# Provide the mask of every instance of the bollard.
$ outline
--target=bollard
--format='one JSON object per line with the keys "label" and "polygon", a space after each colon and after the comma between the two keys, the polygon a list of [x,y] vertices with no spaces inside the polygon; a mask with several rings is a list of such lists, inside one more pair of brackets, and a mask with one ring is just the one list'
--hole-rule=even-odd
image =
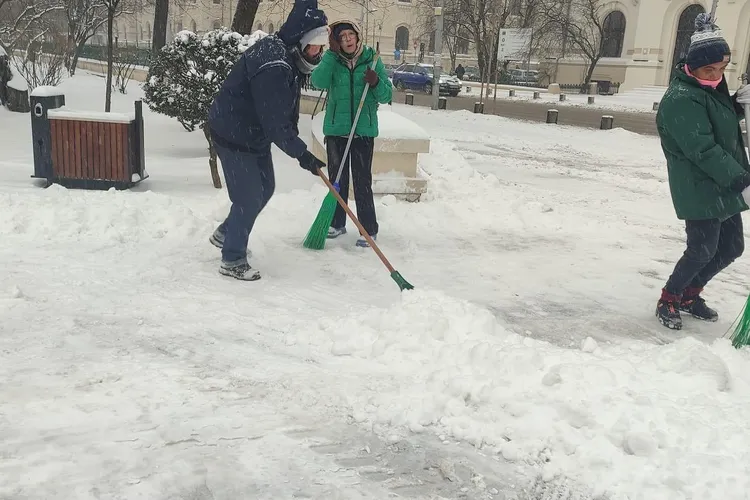
{"label": "bollard", "polygon": [[484,103],[476,102],[474,104],[474,113],[481,114],[485,113],[484,112]]}
{"label": "bollard", "polygon": [[595,104],[595,96],[588,96],[588,104]]}
{"label": "bollard", "polygon": [[652,110],[654,111],[658,111],[659,107],[659,102],[654,102],[653,105]]}
{"label": "bollard", "polygon": [[513,89],[509,90],[509,97],[515,97],[515,91],[516,90]]}
{"label": "bollard", "polygon": [[547,112],[546,123],[551,124],[557,124],[558,122],[558,110],[554,109],[549,109],[551,110],[547,110]]}
{"label": "bollard", "polygon": [[559,102],[564,102],[566,101],[567,95],[565,94],[560,94],[559,97]]}
{"label": "bollard", "polygon": [[438,109],[441,110],[446,110],[447,108],[447,98],[445,97],[439,97],[438,104]]}
{"label": "bollard", "polygon": [[540,99],[540,92],[536,91],[534,92],[533,93],[533,99]]}
{"label": "bollard", "polygon": [[602,116],[600,128],[602,130],[611,130],[613,127],[613,120],[614,120],[613,116],[609,115],[606,115]]}
{"label": "bollard", "polygon": [[405,97],[405,104],[408,105],[413,105],[414,97],[414,95],[410,93],[407,93]]}

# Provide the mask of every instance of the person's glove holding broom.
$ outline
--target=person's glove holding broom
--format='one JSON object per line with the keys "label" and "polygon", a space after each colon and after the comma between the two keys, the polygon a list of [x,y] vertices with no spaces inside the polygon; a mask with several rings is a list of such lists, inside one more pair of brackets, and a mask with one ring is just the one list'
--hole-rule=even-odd
{"label": "person's glove holding broom", "polygon": [[323,168],[327,165],[321,161],[316,157],[307,149],[303,155],[298,158],[298,162],[303,169],[307,170],[313,174],[313,175],[318,176],[318,170]]}

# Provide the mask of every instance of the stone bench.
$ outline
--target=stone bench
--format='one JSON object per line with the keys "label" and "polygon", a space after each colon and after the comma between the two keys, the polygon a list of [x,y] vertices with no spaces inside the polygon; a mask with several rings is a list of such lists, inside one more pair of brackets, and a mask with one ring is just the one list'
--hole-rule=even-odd
{"label": "stone bench", "polygon": [[[381,106],[378,112],[379,136],[375,140],[372,170],[373,170],[373,190],[376,195],[390,194],[407,201],[417,201],[426,189],[426,179],[421,174],[418,167],[418,155],[430,151],[430,139],[424,130],[413,122],[395,113],[387,106]],[[312,151],[318,158],[327,163],[327,155],[324,143],[323,126],[324,113],[318,112],[312,121]]]}

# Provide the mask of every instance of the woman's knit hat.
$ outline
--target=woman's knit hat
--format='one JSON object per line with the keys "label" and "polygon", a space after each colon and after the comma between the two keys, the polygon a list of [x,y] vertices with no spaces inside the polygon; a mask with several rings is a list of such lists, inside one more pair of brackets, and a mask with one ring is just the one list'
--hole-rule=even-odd
{"label": "woman's knit hat", "polygon": [[686,59],[686,63],[690,69],[695,69],[724,61],[724,56],[731,56],[731,51],[728,44],[724,38],[721,31],[708,13],[700,13],[695,20],[695,31],[691,38],[691,43],[689,47]]}
{"label": "woman's knit hat", "polygon": [[342,22],[335,25],[333,29],[333,34],[336,40],[340,39],[341,32],[345,30],[349,30],[354,31],[358,36],[358,30],[350,23],[346,22]]}

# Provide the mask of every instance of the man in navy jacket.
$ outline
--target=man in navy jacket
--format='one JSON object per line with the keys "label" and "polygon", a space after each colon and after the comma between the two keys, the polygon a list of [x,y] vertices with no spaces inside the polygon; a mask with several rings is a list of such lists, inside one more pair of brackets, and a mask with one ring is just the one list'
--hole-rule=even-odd
{"label": "man in navy jacket", "polygon": [[299,117],[299,103],[302,83],[319,63],[328,38],[327,19],[323,11],[317,8],[317,0],[297,0],[286,21],[275,35],[265,37],[251,46],[235,64],[211,106],[209,114],[209,125],[213,142],[224,171],[227,189],[232,205],[228,217],[215,231],[209,241],[222,250],[221,274],[243,280],[253,281],[260,278],[260,273],[249,265],[247,257],[247,246],[250,233],[257,217],[273,195],[275,184],[271,148],[273,143],[290,157],[297,159],[301,167],[317,175],[317,169],[326,166],[312,154],[299,136],[297,125]]}

